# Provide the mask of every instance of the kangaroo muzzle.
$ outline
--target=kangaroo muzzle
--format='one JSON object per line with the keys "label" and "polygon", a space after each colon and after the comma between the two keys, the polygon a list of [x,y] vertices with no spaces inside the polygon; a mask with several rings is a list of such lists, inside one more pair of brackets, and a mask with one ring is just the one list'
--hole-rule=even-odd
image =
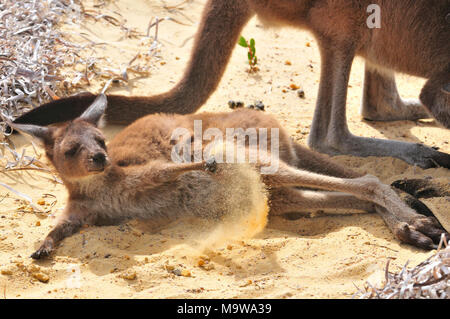
{"label": "kangaroo muzzle", "polygon": [[90,157],[88,163],[88,171],[93,172],[102,172],[110,163],[109,159],[106,153],[101,152],[97,152]]}

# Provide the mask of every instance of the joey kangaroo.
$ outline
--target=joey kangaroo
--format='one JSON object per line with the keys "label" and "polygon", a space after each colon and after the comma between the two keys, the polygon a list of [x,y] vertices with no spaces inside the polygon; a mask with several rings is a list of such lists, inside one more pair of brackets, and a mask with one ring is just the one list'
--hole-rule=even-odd
{"label": "joey kangaroo", "polygon": [[[241,31],[252,16],[257,15],[269,24],[289,25],[309,30],[316,38],[321,52],[321,75],[319,92],[308,144],[314,150],[331,155],[346,154],[361,156],[392,156],[424,168],[439,166],[450,168],[450,155],[419,144],[354,136],[348,129],[346,119],[346,95],[351,66],[355,55],[365,58],[366,62],[362,109],[363,117],[370,120],[388,121],[395,120],[413,120],[426,117],[430,114],[446,128],[450,128],[450,0],[213,0],[209,0],[205,7],[189,64],[180,82],[168,92],[150,97],[137,97],[109,96],[108,118],[110,122],[127,124],[147,114],[160,112],[186,114],[196,112],[218,86]],[[51,102],[17,119],[15,123],[26,123],[43,125],[75,118],[81,114],[94,99],[94,95],[88,94]],[[400,98],[395,84],[394,71],[401,72],[428,79],[420,94],[420,101],[407,101]],[[381,10],[381,28],[371,29],[365,24],[368,17],[367,8],[372,4],[377,4]]]}
{"label": "joey kangaroo", "polygon": [[[16,129],[40,139],[44,146],[47,156],[60,175],[69,193],[68,203],[57,224],[45,239],[42,245],[31,257],[37,259],[49,255],[62,239],[75,233],[83,224],[98,225],[116,224],[130,218],[154,218],[162,216],[179,217],[191,215],[207,218],[221,216],[225,206],[237,201],[237,205],[245,207],[248,194],[237,194],[237,199],[232,196],[224,196],[224,177],[230,185],[238,182],[228,175],[230,166],[248,164],[219,164],[213,157],[199,162],[175,163],[171,160],[171,134],[176,128],[183,127],[191,132],[195,120],[202,120],[202,130],[216,128],[224,132],[228,128],[279,129],[279,169],[274,174],[261,174],[261,185],[267,190],[271,215],[291,212],[351,210],[374,211],[380,214],[397,238],[404,242],[426,249],[434,248],[444,231],[434,217],[426,217],[417,213],[403,202],[391,187],[383,184],[374,176],[359,174],[332,161],[325,156],[305,148],[294,142],[273,117],[258,111],[247,109],[238,110],[230,113],[206,113],[186,115],[161,114],[149,115],[138,120],[123,130],[106,146],[104,137],[97,126],[106,108],[107,102],[106,96],[101,94],[81,116],[70,122],[57,126],[40,126],[28,124],[10,124]],[[248,168],[257,170],[267,165],[267,161],[261,160]],[[267,149],[272,149],[270,137]]]}

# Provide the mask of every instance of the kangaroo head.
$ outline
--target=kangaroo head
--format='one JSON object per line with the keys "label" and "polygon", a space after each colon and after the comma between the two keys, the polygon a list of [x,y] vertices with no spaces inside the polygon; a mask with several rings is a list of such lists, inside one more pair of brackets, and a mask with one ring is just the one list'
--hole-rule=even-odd
{"label": "kangaroo head", "polygon": [[70,122],[57,127],[53,126],[48,127],[24,124],[10,124],[13,128],[25,133],[29,134],[41,141],[45,149],[46,154],[53,164],[56,169],[63,179],[74,180],[103,172],[109,164],[109,160],[105,143],[105,139],[98,127],[107,105],[107,100],[105,95],[101,93],[97,98],[81,116]]}

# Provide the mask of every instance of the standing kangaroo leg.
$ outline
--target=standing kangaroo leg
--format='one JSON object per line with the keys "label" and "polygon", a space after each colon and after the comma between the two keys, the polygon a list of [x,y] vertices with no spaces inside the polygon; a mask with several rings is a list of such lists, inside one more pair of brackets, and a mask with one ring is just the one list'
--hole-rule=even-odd
{"label": "standing kangaroo leg", "polygon": [[[365,157],[370,156],[392,156],[403,160],[413,165],[417,165],[423,168],[427,168],[439,166],[450,168],[450,155],[438,151],[420,144],[361,137],[351,134],[347,126],[346,113],[346,105],[347,89],[351,66],[354,55],[350,46],[322,44],[322,62],[321,79],[318,99],[308,144],[311,148],[323,153],[334,155],[346,154]],[[444,100],[442,94],[437,97]],[[429,96],[424,94],[423,99]]]}
{"label": "standing kangaroo leg", "polygon": [[402,99],[399,94],[396,85],[394,73],[387,70],[379,71],[372,67],[366,61],[365,70],[363,96],[361,113],[365,120],[380,121],[413,120],[427,118],[431,117],[420,101],[416,99],[406,100]]}
{"label": "standing kangaroo leg", "polygon": [[446,128],[450,129],[450,115],[449,111],[450,107],[450,63],[442,72],[430,78],[426,83],[421,92],[420,97],[421,100],[429,111],[431,112],[436,120]]}
{"label": "standing kangaroo leg", "polygon": [[330,121],[333,84],[334,52],[332,48],[327,48],[325,43],[319,46],[321,57],[321,70],[318,95],[313,120],[307,142],[310,148],[321,153],[331,154],[329,148],[326,144],[326,139]]}
{"label": "standing kangaroo leg", "polygon": [[[341,192],[353,195],[359,199],[371,202],[384,208],[400,222],[408,224],[409,230],[414,230],[421,233],[420,240],[416,242],[417,246],[422,247],[434,248],[433,240],[436,245],[439,241],[441,233],[446,233],[433,218],[428,218],[416,213],[402,201],[391,187],[380,182],[376,177],[368,175],[357,178],[340,178],[327,176],[297,169],[280,161],[278,171],[274,174],[261,175],[264,182],[271,189],[283,187],[303,187]],[[402,235],[409,238],[409,233],[405,231]],[[416,237],[409,239],[412,241],[416,240]],[[393,223],[387,225],[391,227]],[[394,231],[399,231],[396,227]]]}

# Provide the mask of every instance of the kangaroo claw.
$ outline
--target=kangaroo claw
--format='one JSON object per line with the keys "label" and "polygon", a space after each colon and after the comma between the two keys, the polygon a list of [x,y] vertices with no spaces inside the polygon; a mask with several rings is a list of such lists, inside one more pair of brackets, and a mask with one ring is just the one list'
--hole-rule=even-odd
{"label": "kangaroo claw", "polygon": [[212,173],[216,172],[217,168],[217,163],[214,157],[211,157],[205,161],[205,170]]}
{"label": "kangaroo claw", "polygon": [[48,257],[53,250],[53,241],[49,239],[46,239],[39,249],[33,253],[30,257],[36,260],[42,259],[43,258]]}

